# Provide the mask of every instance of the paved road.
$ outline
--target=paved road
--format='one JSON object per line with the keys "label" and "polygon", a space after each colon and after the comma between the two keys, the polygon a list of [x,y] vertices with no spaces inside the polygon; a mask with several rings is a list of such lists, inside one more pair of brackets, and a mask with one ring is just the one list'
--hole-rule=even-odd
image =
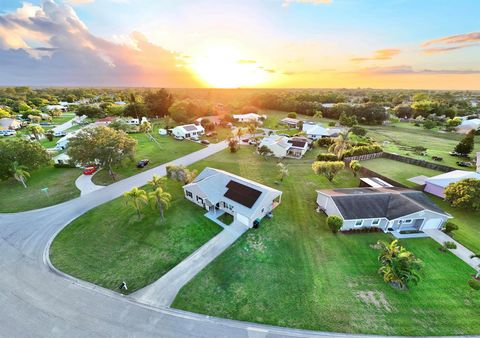
{"label": "paved road", "polygon": [[[15,214],[0,214],[0,337],[233,337],[344,337],[348,335],[287,329],[229,320],[194,314],[165,307],[156,308],[144,305],[119,294],[64,275],[51,269],[48,265],[48,247],[55,234],[72,220],[94,207],[112,199],[134,186],[141,186],[154,174],[165,174],[165,166],[161,166],[116,183],[89,194],[53,207]],[[187,165],[225,148],[227,143],[211,146],[177,160],[175,163]]]}
{"label": "paved road", "polygon": [[249,229],[240,223],[235,223],[227,227],[197,250],[154,283],[132,294],[131,297],[142,303],[154,306],[170,306],[173,302],[180,289],[192,279],[197,274],[231,245],[244,233]]}
{"label": "paved road", "polygon": [[88,194],[99,189],[105,188],[103,187],[105,186],[95,185],[92,181],[93,175],[86,175],[82,174],[76,179],[75,183],[76,187],[80,190],[81,194],[81,196]]}

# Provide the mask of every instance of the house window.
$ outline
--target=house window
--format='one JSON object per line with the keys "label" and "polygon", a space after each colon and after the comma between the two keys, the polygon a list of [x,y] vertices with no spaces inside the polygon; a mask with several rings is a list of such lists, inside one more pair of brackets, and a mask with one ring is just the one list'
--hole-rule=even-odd
{"label": "house window", "polygon": [[406,224],[408,224],[412,223],[412,220],[411,219],[406,219],[408,220],[404,220],[405,225]]}
{"label": "house window", "polygon": [[372,221],[372,225],[375,226],[379,225],[380,221],[380,219],[375,219]]}
{"label": "house window", "polygon": [[186,196],[190,198],[193,198],[193,194],[189,191],[186,191]]}
{"label": "house window", "polygon": [[356,220],[355,223],[355,227],[361,227],[363,224],[363,220]]}
{"label": "house window", "polygon": [[204,204],[203,203],[203,198],[202,198],[198,196],[197,197],[197,202]]}

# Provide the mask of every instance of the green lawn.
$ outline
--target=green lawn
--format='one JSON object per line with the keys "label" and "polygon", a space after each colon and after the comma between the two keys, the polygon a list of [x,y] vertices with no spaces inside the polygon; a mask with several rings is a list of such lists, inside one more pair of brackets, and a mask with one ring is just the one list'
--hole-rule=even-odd
{"label": "green lawn", "polygon": [[[368,135],[378,141],[386,151],[445,165],[460,169],[464,169],[456,165],[457,161],[462,159],[448,155],[465,135],[453,133],[441,133],[437,131],[426,130],[408,123],[398,123],[391,126],[372,126],[366,127],[369,131]],[[427,148],[427,156],[423,156],[413,153],[412,146],[422,146]],[[472,155],[477,151],[480,151],[480,137],[477,136],[475,142],[475,149]],[[433,156],[443,157],[443,161],[437,163],[430,158]],[[384,143],[385,140],[390,143]]]}
{"label": "green lawn", "polygon": [[262,222],[259,228],[248,232],[183,288],[173,304],[176,308],[228,318],[291,327],[329,331],[391,335],[431,335],[480,334],[480,292],[474,293],[466,284],[472,269],[450,253],[443,254],[438,251],[439,245],[429,239],[418,239],[403,241],[404,245],[425,262],[422,282],[407,292],[398,291],[385,284],[378,274],[377,252],[372,246],[379,239],[390,240],[389,236],[377,233],[358,235],[334,235],[326,228],[324,215],[315,212],[315,189],[324,188],[358,186],[358,180],[344,170],[332,184],[322,177],[314,175],[310,169],[313,151],[303,160],[286,160],[291,174],[281,185],[275,185],[276,161],[272,159],[265,160],[254,154],[251,148],[243,148],[234,155],[224,151],[192,166],[197,169],[207,166],[223,169],[283,190],[282,203],[275,211],[273,219]]}
{"label": "green lawn", "polygon": [[143,209],[141,221],[133,209],[124,205],[123,197],[119,198],[93,209],[70,224],[56,237],[51,247],[50,256],[53,264],[64,272],[87,281],[118,291],[118,286],[122,281],[126,281],[129,294],[155,281],[219,232],[221,228],[213,222],[204,217],[205,210],[184,199],[180,183],[168,181],[166,189],[173,197],[170,209],[165,212],[166,221],[162,224],[158,211],[147,206]]}
{"label": "green lawn", "polygon": [[[16,212],[35,209],[49,206],[57,204],[79,196],[80,192],[76,187],[74,182],[81,174],[80,169],[62,168],[56,168],[52,167],[45,167],[31,172],[31,176],[27,182],[27,188],[25,188],[18,182],[12,179],[0,182],[0,212]],[[49,187],[49,197],[40,189]]]}
{"label": "green lawn", "polygon": [[361,162],[361,165],[366,168],[388,177],[406,186],[411,187],[416,187],[416,184],[409,181],[407,179],[417,176],[424,175],[429,177],[441,174],[442,172],[406,163],[385,158],[379,158]]}
{"label": "green lawn", "polygon": [[231,128],[223,127],[220,127],[220,126],[215,129],[216,135],[210,136],[203,136],[202,139],[210,141],[212,143],[217,143],[227,139],[228,138],[232,137],[232,133]]}
{"label": "green lawn", "polygon": [[[158,142],[151,141],[145,134],[141,133],[129,134],[138,141],[137,149],[134,163],[127,159],[123,164],[123,166],[119,167],[114,170],[117,175],[116,179],[119,180],[139,173],[143,170],[147,170],[155,166],[168,162],[195,151],[202,149],[203,145],[187,140],[180,141],[175,139],[171,136],[159,136],[156,128],[151,134]],[[93,177],[93,183],[100,185],[107,185],[114,182],[106,170],[102,170]],[[143,169],[136,168],[137,161],[142,159],[149,159],[150,163]]]}

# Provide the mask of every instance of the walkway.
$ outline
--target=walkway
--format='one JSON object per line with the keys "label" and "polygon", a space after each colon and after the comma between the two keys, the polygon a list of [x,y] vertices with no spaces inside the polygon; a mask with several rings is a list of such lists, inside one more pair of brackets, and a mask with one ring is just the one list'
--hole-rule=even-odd
{"label": "walkway", "polygon": [[146,287],[132,294],[131,297],[142,303],[154,306],[170,306],[173,302],[180,289],[185,285],[211,262],[222,253],[240,237],[249,228],[239,223],[235,223],[226,228],[163,276],[160,279]]}
{"label": "walkway", "polygon": [[99,189],[101,189],[105,187],[103,186],[95,185],[92,181],[93,175],[85,175],[83,174],[77,178],[75,182],[76,187],[80,190],[81,194],[81,196],[88,194]]}
{"label": "walkway", "polygon": [[474,253],[452,238],[443,232],[439,230],[424,230],[425,233],[438,243],[442,245],[447,241],[456,243],[457,247],[458,248],[449,250],[455,255],[473,268],[478,270],[480,263],[480,258],[470,258]]}

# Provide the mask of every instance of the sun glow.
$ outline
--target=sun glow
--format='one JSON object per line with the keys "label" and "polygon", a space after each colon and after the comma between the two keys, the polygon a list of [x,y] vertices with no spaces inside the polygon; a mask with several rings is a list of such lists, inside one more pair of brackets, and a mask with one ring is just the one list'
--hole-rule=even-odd
{"label": "sun glow", "polygon": [[209,86],[221,88],[253,87],[269,80],[270,76],[269,72],[264,70],[262,66],[258,65],[256,61],[243,59],[246,53],[242,53],[240,49],[234,46],[228,45],[215,45],[204,49],[191,61],[191,67],[198,77]]}

